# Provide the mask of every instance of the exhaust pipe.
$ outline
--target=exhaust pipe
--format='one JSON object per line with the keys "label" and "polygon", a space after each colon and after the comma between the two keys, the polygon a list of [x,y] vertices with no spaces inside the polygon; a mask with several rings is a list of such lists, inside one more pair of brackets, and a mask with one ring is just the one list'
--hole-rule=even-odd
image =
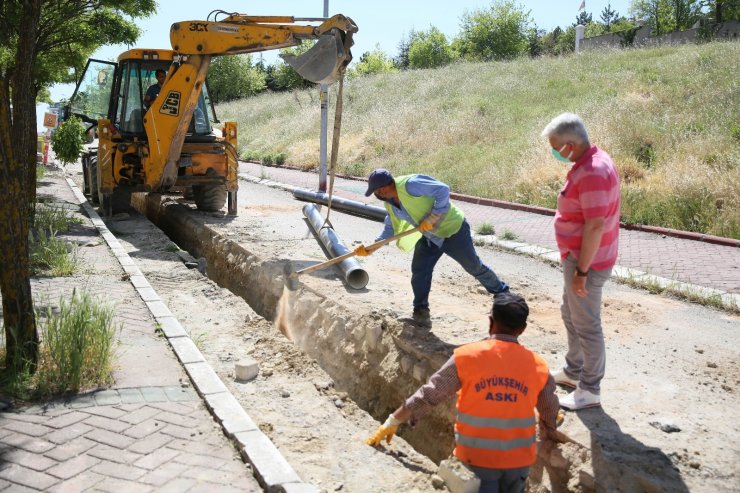
{"label": "exhaust pipe", "polygon": [[[319,212],[317,206],[313,204],[306,204],[303,208],[303,213],[306,218],[310,228],[322,245],[330,258],[334,258],[347,254],[351,252],[339,238],[333,228],[325,225],[325,221]],[[362,289],[369,283],[369,276],[354,257],[343,259],[338,265],[344,275],[345,282],[352,288],[357,290]]]}

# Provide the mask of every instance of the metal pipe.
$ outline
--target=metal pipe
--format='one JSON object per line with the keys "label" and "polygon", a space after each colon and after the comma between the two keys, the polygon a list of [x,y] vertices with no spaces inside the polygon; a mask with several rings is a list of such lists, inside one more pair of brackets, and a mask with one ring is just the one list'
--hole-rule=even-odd
{"label": "metal pipe", "polygon": [[[325,225],[325,221],[319,212],[316,204],[306,204],[303,208],[303,213],[306,218],[309,225],[316,236],[324,247],[330,258],[334,258],[349,253],[350,251],[339,238],[333,228]],[[341,261],[338,265],[343,272],[346,283],[353,289],[363,289],[369,281],[369,275],[360,265],[356,259],[352,257]]]}
{"label": "metal pipe", "polygon": [[[333,196],[332,199],[332,208],[381,222],[385,220],[387,213],[384,208]],[[314,192],[304,189],[294,189],[293,194],[295,199],[327,205],[328,205],[328,195],[321,192]]]}

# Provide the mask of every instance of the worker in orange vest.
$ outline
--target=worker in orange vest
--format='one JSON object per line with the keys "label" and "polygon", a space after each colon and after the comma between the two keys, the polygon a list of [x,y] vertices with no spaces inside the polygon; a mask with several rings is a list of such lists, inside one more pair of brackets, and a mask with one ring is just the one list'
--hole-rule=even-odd
{"label": "worker in orange vest", "polygon": [[481,341],[461,346],[454,350],[453,356],[414,394],[403,403],[366,442],[371,445],[379,445],[384,438],[389,445],[399,425],[407,421],[413,424],[435,406],[457,393],[454,455],[477,475],[481,481],[480,492],[523,492],[529,468],[536,460],[536,407],[539,413],[540,439],[550,438],[557,439],[556,423],[559,405],[555,392],[555,383],[544,360],[538,355],[520,345],[517,338],[525,329],[529,310],[525,300],[519,295],[509,292],[495,294],[492,310],[489,316],[489,337]]}

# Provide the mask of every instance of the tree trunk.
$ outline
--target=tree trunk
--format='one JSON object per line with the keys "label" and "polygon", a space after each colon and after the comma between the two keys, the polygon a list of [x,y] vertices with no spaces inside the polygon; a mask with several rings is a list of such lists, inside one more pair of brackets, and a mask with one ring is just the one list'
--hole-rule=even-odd
{"label": "tree trunk", "polygon": [[6,353],[6,367],[16,371],[24,367],[33,371],[38,361],[38,349],[39,339],[36,326],[30,282],[29,233],[29,218],[31,201],[35,194],[36,140],[36,113],[35,106],[36,90],[33,83],[33,69],[36,56],[35,45],[41,5],[41,0],[28,0],[23,2],[23,15],[18,34],[18,46],[14,62],[7,73],[0,74],[0,134],[0,267],[0,291],[2,295],[3,320],[5,329]]}

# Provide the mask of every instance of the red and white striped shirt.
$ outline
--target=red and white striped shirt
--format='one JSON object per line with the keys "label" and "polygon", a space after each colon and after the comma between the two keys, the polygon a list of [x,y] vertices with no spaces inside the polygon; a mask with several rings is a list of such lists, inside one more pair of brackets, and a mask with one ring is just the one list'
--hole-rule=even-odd
{"label": "red and white striped shirt", "polygon": [[570,253],[577,259],[580,253],[583,236],[584,224],[587,219],[604,218],[604,229],[600,244],[590,267],[595,270],[604,270],[610,268],[616,263],[618,252],[620,209],[620,189],[618,173],[609,155],[593,144],[575,163],[567,175],[564,186],[557,199],[557,210],[555,218],[555,229],[556,239],[563,261]]}

